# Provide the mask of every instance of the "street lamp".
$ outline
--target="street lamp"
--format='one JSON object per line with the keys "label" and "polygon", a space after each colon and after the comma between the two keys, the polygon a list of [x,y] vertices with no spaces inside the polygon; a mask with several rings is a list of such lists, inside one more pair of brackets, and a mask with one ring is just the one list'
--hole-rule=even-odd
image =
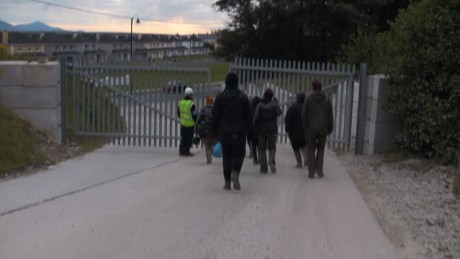
{"label": "street lamp", "polygon": [[136,24],[140,24],[140,21],[138,16],[137,15],[133,15],[131,18],[131,32],[130,37],[131,43],[131,47],[130,58],[132,62],[133,56],[133,34],[132,30],[133,26],[133,21],[135,17],[136,19]]}

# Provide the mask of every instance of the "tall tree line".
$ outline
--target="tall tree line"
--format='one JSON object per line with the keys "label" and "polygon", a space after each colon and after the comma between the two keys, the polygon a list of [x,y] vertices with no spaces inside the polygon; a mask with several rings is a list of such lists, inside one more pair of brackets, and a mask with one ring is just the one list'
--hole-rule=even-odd
{"label": "tall tree line", "polygon": [[228,26],[220,32],[219,47],[215,54],[222,57],[231,58],[237,56],[260,58],[268,58],[315,61],[335,61],[341,46],[347,41],[348,37],[359,29],[372,33],[388,30],[388,22],[394,20],[399,9],[407,7],[411,1],[407,0],[218,0],[212,5],[216,10],[227,13],[229,18]]}

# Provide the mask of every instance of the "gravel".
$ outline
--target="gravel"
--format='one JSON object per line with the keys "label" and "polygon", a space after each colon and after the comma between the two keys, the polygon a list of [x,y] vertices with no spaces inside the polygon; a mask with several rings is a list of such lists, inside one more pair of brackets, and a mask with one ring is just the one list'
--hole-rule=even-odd
{"label": "gravel", "polygon": [[340,154],[339,158],[345,166],[361,192],[369,207],[392,242],[399,250],[403,258],[460,258],[460,198],[453,193],[455,167],[435,165],[432,161],[421,159],[400,159],[390,155],[356,156],[349,154]]}

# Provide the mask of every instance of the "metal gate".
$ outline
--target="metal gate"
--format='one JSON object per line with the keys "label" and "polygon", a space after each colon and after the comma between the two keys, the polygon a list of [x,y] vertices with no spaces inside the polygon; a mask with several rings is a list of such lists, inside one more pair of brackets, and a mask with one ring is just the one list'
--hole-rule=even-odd
{"label": "metal gate", "polygon": [[283,111],[283,115],[278,120],[279,132],[278,142],[287,144],[288,138],[284,128],[284,116],[289,106],[295,102],[295,94],[300,91],[307,94],[311,92],[311,83],[314,79],[318,79],[322,84],[322,89],[332,102],[334,115],[334,132],[328,138],[328,145],[335,148],[346,149],[350,149],[352,117],[353,91],[355,68],[353,65],[343,65],[319,63],[248,59],[240,59],[236,60],[230,69],[238,75],[240,80],[240,88],[246,91],[249,97],[257,96],[262,97],[263,93],[267,88],[271,88],[276,96]]}
{"label": "metal gate", "polygon": [[74,66],[73,71],[73,116],[72,124],[74,136],[96,138],[115,145],[137,145],[144,146],[177,147],[180,140],[180,123],[176,114],[178,101],[183,98],[183,92],[186,87],[192,87],[194,91],[194,98],[197,109],[204,106],[204,100],[207,93],[212,92],[214,88],[210,85],[211,71],[207,68],[138,66],[95,65],[91,66]]}

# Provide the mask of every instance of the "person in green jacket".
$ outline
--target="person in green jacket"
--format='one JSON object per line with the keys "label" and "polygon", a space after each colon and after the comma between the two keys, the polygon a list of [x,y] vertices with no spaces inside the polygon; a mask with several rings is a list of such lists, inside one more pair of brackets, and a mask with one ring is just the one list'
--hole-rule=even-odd
{"label": "person in green jacket", "polygon": [[320,178],[324,177],[323,168],[323,163],[324,153],[327,136],[331,134],[333,130],[333,116],[332,103],[321,89],[321,83],[316,78],[312,83],[313,92],[306,98],[302,108],[302,122],[304,125],[305,133],[305,137],[307,144],[308,174],[308,178],[313,178],[316,173]]}
{"label": "person in green jacket", "polygon": [[193,156],[193,154],[189,151],[192,146],[193,137],[195,124],[196,124],[197,116],[195,105],[192,98],[193,94],[193,89],[188,86],[185,90],[185,97],[179,101],[177,109],[177,114],[180,119],[180,126],[181,124],[180,133],[181,137],[180,141],[179,150],[179,156]]}

